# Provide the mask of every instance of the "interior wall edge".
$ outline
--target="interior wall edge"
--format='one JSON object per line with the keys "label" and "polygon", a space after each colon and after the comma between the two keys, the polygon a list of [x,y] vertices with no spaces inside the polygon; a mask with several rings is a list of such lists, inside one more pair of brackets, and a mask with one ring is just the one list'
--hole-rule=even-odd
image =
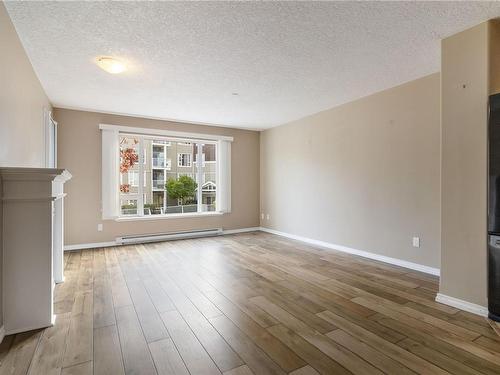
{"label": "interior wall edge", "polygon": [[[44,111],[52,111],[52,106],[21,42],[4,4],[0,1],[0,50],[9,52],[0,54],[0,78],[2,85],[0,96],[0,144],[0,167],[44,167],[46,151]],[[25,147],[18,147],[19,143]]]}
{"label": "interior wall edge", "polygon": [[489,68],[490,31],[488,22],[484,22],[471,28],[442,40],[441,45],[441,227],[441,273],[439,293],[483,306],[487,305],[487,243],[488,229],[487,225],[488,137],[488,118]]}

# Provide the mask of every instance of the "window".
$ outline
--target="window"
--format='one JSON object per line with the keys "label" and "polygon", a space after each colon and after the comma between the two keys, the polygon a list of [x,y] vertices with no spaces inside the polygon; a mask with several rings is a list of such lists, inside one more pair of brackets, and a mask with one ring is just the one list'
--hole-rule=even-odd
{"label": "window", "polygon": [[193,155],[186,153],[179,153],[178,156],[178,167],[191,167],[191,156]]}
{"label": "window", "polygon": [[[127,184],[131,187],[138,187],[139,181],[138,172],[139,174],[138,169],[136,170],[129,170],[128,173],[127,180]],[[144,172],[143,186],[145,187],[147,182],[146,172]],[[122,175],[120,179],[123,184],[123,176]]]}
{"label": "window", "polygon": [[[215,145],[211,144],[204,144],[202,148],[202,162],[205,163],[215,163],[216,159],[216,149]],[[193,153],[194,158],[194,162],[197,162],[197,157],[198,153],[197,149],[197,145],[195,145],[194,150],[194,155]]]}
{"label": "window", "polygon": [[137,187],[139,182],[138,181],[138,173],[135,171],[128,171],[128,184],[133,187]]}
{"label": "window", "polygon": [[[190,214],[194,215],[206,213],[230,212],[230,139],[219,139],[195,140],[201,137],[182,139],[177,132],[172,138],[167,135],[132,132],[128,133],[128,128],[109,125],[101,125],[102,135],[102,147],[103,219],[123,217],[127,220],[144,217],[154,217]],[[178,159],[176,164],[169,162]]]}

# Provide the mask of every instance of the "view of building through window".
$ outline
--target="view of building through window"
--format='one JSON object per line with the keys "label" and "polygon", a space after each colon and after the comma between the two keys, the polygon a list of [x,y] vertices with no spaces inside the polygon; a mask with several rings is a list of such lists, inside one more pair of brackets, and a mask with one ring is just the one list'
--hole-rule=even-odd
{"label": "view of building through window", "polygon": [[[187,140],[179,141],[144,136],[126,135],[120,135],[120,199],[121,215],[131,216],[160,215],[215,211],[217,183],[216,178],[216,143],[192,143]],[[199,160],[199,151],[201,147],[201,160]]]}

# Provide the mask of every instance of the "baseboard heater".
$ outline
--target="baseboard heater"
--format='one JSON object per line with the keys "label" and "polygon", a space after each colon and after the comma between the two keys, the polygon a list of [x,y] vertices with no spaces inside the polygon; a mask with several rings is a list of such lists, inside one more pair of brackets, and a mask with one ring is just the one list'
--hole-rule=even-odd
{"label": "baseboard heater", "polygon": [[140,235],[136,235],[117,237],[115,241],[118,244],[127,244],[144,243],[157,242],[180,239],[196,238],[201,237],[215,236],[223,234],[222,228],[215,228],[211,229],[188,231],[183,231],[166,233],[150,234]]}

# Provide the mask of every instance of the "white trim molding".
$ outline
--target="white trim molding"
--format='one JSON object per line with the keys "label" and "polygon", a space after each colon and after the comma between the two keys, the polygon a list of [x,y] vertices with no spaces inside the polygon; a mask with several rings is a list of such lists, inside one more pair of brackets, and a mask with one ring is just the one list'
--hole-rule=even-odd
{"label": "white trim molding", "polygon": [[129,134],[151,135],[156,136],[163,136],[171,138],[175,141],[175,138],[179,138],[182,140],[189,139],[193,140],[197,140],[226,141],[231,142],[235,139],[229,136],[195,133],[176,131],[167,130],[163,129],[147,128],[143,128],[124,126],[105,124],[99,124],[99,130],[109,130]]}
{"label": "white trim molding", "polygon": [[1,344],[3,340],[5,336],[5,334],[6,334],[4,325],[3,324],[0,328],[0,342]]}
{"label": "white trim molding", "polygon": [[487,307],[476,304],[463,300],[453,297],[438,293],[435,299],[436,302],[440,303],[466,311],[480,316],[487,317],[488,315],[488,311]]}
{"label": "white trim molding", "polygon": [[101,248],[104,247],[118,246],[118,244],[114,241],[108,241],[110,242],[89,243],[66,245],[64,247],[64,251],[71,251],[85,249]]}
{"label": "white trim molding", "polygon": [[162,214],[155,215],[135,216],[121,216],[113,220],[119,222],[136,221],[151,221],[169,219],[179,219],[188,218],[203,217],[220,216],[225,214],[223,212],[211,211],[206,212],[196,212],[188,213],[180,214],[182,213]]}
{"label": "white trim molding", "polygon": [[303,242],[308,244],[339,251],[386,263],[410,269],[418,271],[437,276],[440,276],[440,269],[424,265],[403,260],[356,249],[345,246],[308,238],[263,227],[260,227],[261,231],[285,237]]}
{"label": "white trim molding", "polygon": [[259,227],[247,227],[249,228],[245,228],[233,229],[223,230],[223,235],[237,234],[240,233],[255,232],[260,231],[261,228]]}

